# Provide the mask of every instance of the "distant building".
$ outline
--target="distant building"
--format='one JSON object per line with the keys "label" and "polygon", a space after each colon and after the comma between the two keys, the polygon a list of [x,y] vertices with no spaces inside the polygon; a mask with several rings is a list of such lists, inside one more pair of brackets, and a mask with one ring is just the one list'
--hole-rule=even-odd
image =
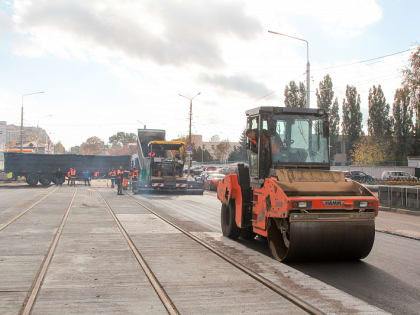
{"label": "distant building", "polygon": [[[23,128],[23,146],[24,152],[38,153],[53,153],[53,145],[47,133],[44,129],[37,127],[28,126]],[[5,134],[6,142],[4,146],[4,151],[15,152],[20,152],[20,126],[6,124],[6,129]],[[3,130],[3,126],[0,121],[0,130]],[[1,135],[0,133],[0,150],[1,148]]]}
{"label": "distant building", "polygon": [[7,142],[7,122],[5,121],[0,121],[0,152],[3,151],[5,151],[5,149]]}

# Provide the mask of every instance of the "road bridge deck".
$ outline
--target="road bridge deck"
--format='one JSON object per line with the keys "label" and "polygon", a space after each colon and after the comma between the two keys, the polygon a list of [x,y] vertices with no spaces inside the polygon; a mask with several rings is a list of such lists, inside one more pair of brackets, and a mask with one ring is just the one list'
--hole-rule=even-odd
{"label": "road bridge deck", "polygon": [[[37,199],[44,198],[28,211],[26,204],[14,207],[16,213],[27,211],[0,232],[0,314],[18,314],[27,310],[33,314],[88,314],[165,314],[166,310],[134,256],[102,198],[106,200],[125,230],[181,314],[194,314],[202,312],[217,314],[238,312],[246,314],[265,313],[304,313],[301,309],[262,285],[207,250],[168,224],[149,213],[127,196],[118,196],[107,188],[100,191],[90,187],[64,187],[47,191]],[[50,253],[51,259],[43,275],[42,270]],[[26,302],[35,296],[34,305],[28,308]],[[40,284],[39,291],[33,292],[37,279]],[[11,221],[8,215],[0,224]],[[57,239],[56,248],[51,244]]]}
{"label": "road bridge deck", "polygon": [[[384,313],[383,309],[395,313],[414,313],[420,305],[418,266],[409,261],[418,258],[419,241],[390,235],[379,234],[372,255],[358,264],[281,264],[268,256],[264,239],[234,242],[220,235],[220,203],[212,193],[201,196],[117,196],[114,190],[94,182],[93,186],[53,187],[38,189],[0,189],[0,314],[17,314],[28,310],[33,314],[82,314],[166,314],[167,310],[135,255],[138,251],[179,313],[184,314],[204,313],[208,314],[255,313],[277,314],[304,313],[302,309],[210,251],[173,226],[153,214],[151,210],[257,273],[275,285],[284,289],[325,313]],[[395,220],[395,229],[417,231],[417,223],[409,219],[379,216],[378,225],[391,230]],[[406,258],[400,257],[406,248],[412,251]],[[397,268],[402,261],[406,264],[404,272]],[[136,251],[129,248],[130,241]],[[39,291],[35,289],[39,280]]]}

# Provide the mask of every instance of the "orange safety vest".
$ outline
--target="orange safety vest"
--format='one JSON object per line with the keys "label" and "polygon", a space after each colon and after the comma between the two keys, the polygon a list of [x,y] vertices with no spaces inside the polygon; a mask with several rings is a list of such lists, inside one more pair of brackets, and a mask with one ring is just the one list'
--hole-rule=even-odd
{"label": "orange safety vest", "polygon": [[71,176],[75,176],[76,174],[76,170],[74,169],[70,169],[70,172]]}
{"label": "orange safety vest", "polygon": [[119,170],[117,172],[117,177],[118,179],[122,179],[123,175],[123,171]]}
{"label": "orange safety vest", "polygon": [[257,145],[257,141],[254,139],[248,136],[248,138],[253,144]]}

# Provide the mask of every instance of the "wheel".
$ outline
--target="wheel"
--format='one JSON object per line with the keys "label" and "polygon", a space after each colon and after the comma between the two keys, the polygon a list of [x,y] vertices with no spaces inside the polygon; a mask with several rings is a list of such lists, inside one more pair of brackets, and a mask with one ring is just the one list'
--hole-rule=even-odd
{"label": "wheel", "polygon": [[36,173],[31,173],[26,176],[26,182],[31,186],[36,186],[39,180],[39,175]]}
{"label": "wheel", "polygon": [[39,179],[39,182],[44,186],[48,186],[51,182],[51,178],[47,175],[43,174],[42,173]]}
{"label": "wheel", "polygon": [[237,239],[239,236],[241,231],[237,226],[235,220],[235,211],[234,207],[231,202],[229,205],[223,204],[222,203],[221,212],[221,226],[223,235],[232,239]]}
{"label": "wheel", "polygon": [[276,260],[280,261],[284,261],[286,260],[290,244],[290,233],[289,226],[288,222],[284,219],[280,219],[279,221],[272,219],[270,222],[268,233],[268,243],[271,254]]}

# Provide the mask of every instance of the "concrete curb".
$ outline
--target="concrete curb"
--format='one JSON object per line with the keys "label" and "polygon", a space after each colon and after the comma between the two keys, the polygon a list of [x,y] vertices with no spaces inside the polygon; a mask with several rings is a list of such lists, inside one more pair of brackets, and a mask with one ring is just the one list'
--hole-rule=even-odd
{"label": "concrete curb", "polygon": [[405,214],[416,216],[420,216],[420,211],[407,210],[405,209],[393,208],[380,206],[379,209],[379,210],[388,212],[392,212],[396,213]]}

